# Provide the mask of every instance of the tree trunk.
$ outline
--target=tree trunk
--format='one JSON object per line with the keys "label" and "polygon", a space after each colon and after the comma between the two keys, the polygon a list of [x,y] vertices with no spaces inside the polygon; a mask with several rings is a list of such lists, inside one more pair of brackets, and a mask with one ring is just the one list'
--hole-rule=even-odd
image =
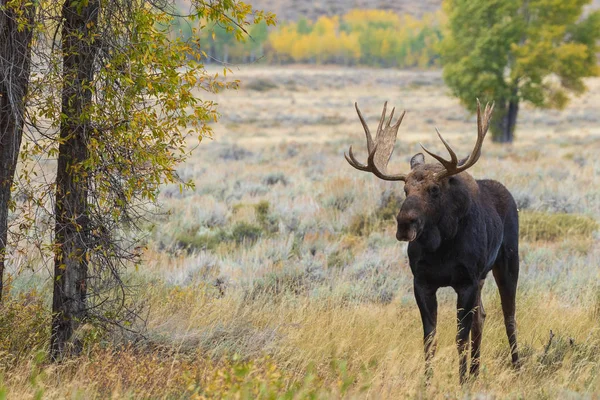
{"label": "tree trunk", "polygon": [[496,103],[494,114],[491,126],[492,136],[492,141],[500,143],[512,143],[514,139],[514,133],[516,126],[517,119],[519,108],[518,98],[514,100],[503,100]]}
{"label": "tree trunk", "polygon": [[83,163],[88,159],[87,138],[91,128],[88,108],[92,102],[92,91],[88,88],[94,76],[94,58],[98,44],[91,39],[98,20],[99,0],[89,0],[87,3],[73,0],[65,0],[62,11],[63,24],[62,33],[63,66],[62,99],[59,152],[56,183],[55,226],[55,264],[51,350],[51,355],[54,361],[71,353],[76,354],[81,350],[80,343],[73,343],[72,338],[74,332],[87,318],[87,254],[89,227],[87,208],[88,178]]}
{"label": "tree trunk", "polygon": [[[8,231],[8,215],[11,198],[11,189],[14,179],[23,132],[25,105],[30,73],[32,32],[36,6],[32,3],[27,5],[23,2],[19,5],[7,5],[7,0],[0,0],[0,302],[3,294],[3,282]],[[25,25],[23,29],[18,28],[20,23]],[[15,11],[18,6],[18,16]]]}

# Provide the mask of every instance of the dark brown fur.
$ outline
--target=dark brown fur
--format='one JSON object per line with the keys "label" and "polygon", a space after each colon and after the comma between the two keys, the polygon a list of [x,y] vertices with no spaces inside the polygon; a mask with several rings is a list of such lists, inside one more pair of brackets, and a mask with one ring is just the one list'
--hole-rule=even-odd
{"label": "dark brown fur", "polygon": [[499,288],[507,333],[511,350],[513,364],[518,365],[515,314],[515,299],[519,268],[518,247],[518,217],[516,204],[508,190],[500,183],[490,180],[475,180],[466,171],[437,181],[433,174],[443,169],[441,165],[424,163],[424,157],[420,153],[411,159],[411,172],[407,175],[405,186],[406,198],[397,217],[397,239],[410,241],[408,248],[410,267],[414,276],[414,292],[423,322],[426,361],[428,372],[431,358],[435,351],[435,334],[437,319],[437,307],[436,292],[438,288],[450,286],[458,293],[457,312],[458,323],[457,342],[460,359],[459,369],[461,382],[466,380],[467,354],[470,333],[472,345],[471,375],[478,375],[481,338],[485,316],[480,294],[487,273],[492,271]]}
{"label": "dark brown fur", "polygon": [[387,102],[384,107],[374,139],[356,103],[356,110],[366,135],[369,154],[366,165],[357,161],[350,147],[346,160],[356,169],[372,173],[381,179],[393,181],[404,181],[406,198],[397,217],[398,228],[396,236],[399,241],[408,241],[408,255],[414,278],[414,292],[423,322],[426,369],[430,374],[430,361],[435,351],[435,333],[437,322],[437,305],[436,292],[441,287],[451,286],[458,294],[457,309],[458,326],[457,343],[460,358],[459,369],[461,383],[467,379],[467,356],[470,336],[472,357],[470,372],[475,377],[479,372],[481,340],[485,313],[481,299],[481,291],[487,274],[492,271],[499,289],[513,364],[518,366],[515,314],[515,300],[519,269],[518,246],[518,216],[515,201],[503,185],[493,180],[475,180],[465,171],[478,161],[494,107],[487,104],[482,114],[479,100],[477,106],[477,140],[470,156],[461,161],[438,131],[438,135],[450,155],[449,161],[423,148],[440,163],[427,164],[421,152],[412,157],[410,173],[388,174],[387,165],[393,151],[398,130],[405,113],[392,125],[394,108],[388,120],[386,116]]}

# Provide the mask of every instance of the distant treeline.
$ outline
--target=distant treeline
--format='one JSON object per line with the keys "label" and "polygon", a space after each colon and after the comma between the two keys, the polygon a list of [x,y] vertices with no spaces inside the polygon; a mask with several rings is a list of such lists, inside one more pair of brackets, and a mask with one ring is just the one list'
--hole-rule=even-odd
{"label": "distant treeline", "polygon": [[[303,19],[293,23],[283,23],[274,29],[267,29],[265,24],[254,25],[249,32],[249,36],[244,43],[234,41],[234,34],[217,25],[206,26],[201,29],[200,45],[206,54],[207,62],[241,63],[258,62],[273,64],[301,63],[322,64],[361,65],[393,67],[415,67],[424,68],[437,66],[439,62],[438,45],[442,38],[443,14],[439,13],[425,15],[421,20],[407,15],[403,16],[380,10],[353,10],[342,16],[322,17],[315,21]],[[179,34],[186,38],[192,34],[192,27],[180,25]]]}

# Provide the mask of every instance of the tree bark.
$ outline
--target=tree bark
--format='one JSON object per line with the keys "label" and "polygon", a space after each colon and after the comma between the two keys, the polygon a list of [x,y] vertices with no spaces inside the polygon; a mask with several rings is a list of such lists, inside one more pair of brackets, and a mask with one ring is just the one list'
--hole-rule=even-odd
{"label": "tree bark", "polygon": [[81,349],[81,344],[72,341],[73,333],[87,318],[87,274],[88,270],[87,255],[89,228],[87,212],[88,178],[83,164],[88,158],[87,140],[91,127],[88,107],[92,104],[92,92],[89,87],[94,75],[94,59],[98,45],[91,39],[98,20],[99,0],[90,0],[86,3],[72,0],[65,0],[62,11],[63,22],[62,35],[63,65],[63,81],[59,151],[56,184],[55,225],[55,263],[51,349],[51,356],[54,361],[72,353],[77,354]]}
{"label": "tree bark", "polygon": [[[8,5],[8,0],[0,0],[0,302],[3,295],[3,282],[8,234],[8,215],[11,199],[11,189],[14,179],[23,133],[25,106],[30,74],[32,32],[36,6],[32,3],[27,5],[23,2],[19,5]],[[24,23],[24,29],[18,29],[20,23]],[[16,6],[20,8],[18,16],[15,12]]]}
{"label": "tree bark", "polygon": [[500,143],[511,143],[513,142],[519,108],[519,102],[516,98],[512,100],[504,100],[498,101],[495,109],[491,127],[492,133],[492,141]]}

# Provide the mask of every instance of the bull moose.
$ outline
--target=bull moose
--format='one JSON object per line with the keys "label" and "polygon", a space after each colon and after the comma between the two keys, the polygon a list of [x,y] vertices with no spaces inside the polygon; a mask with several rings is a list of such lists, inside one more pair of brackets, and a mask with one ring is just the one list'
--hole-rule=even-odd
{"label": "bull moose", "polygon": [[458,329],[456,339],[459,356],[459,372],[461,384],[467,380],[467,354],[469,347],[469,335],[472,343],[470,374],[474,377],[478,376],[480,364],[480,350],[485,313],[480,294],[487,274],[492,271],[499,290],[513,365],[517,366],[519,362],[516,333],[515,302],[519,268],[518,245],[518,216],[516,204],[510,192],[499,182],[492,180],[476,180],[466,171],[478,161],[484,139],[488,129],[493,107],[487,104],[482,116],[480,102],[477,100],[477,141],[470,156],[460,161],[436,128],[438,136],[449,153],[449,161],[421,146],[423,150],[440,163],[426,163],[422,153],[415,154],[410,161],[410,173],[387,173],[387,166],[393,151],[399,127],[406,112],[392,125],[394,109],[386,123],[386,101],[374,140],[357,104],[354,104],[367,138],[368,159],[366,166],[357,161],[350,147],[346,160],[356,169],[369,172],[381,179],[391,181],[403,181],[406,197],[397,216],[397,241],[408,241],[409,262],[414,278],[414,293],[423,323],[426,372],[431,373],[430,361],[435,352],[436,344],[437,305],[436,292],[440,287],[452,287],[457,293],[457,321]]}

